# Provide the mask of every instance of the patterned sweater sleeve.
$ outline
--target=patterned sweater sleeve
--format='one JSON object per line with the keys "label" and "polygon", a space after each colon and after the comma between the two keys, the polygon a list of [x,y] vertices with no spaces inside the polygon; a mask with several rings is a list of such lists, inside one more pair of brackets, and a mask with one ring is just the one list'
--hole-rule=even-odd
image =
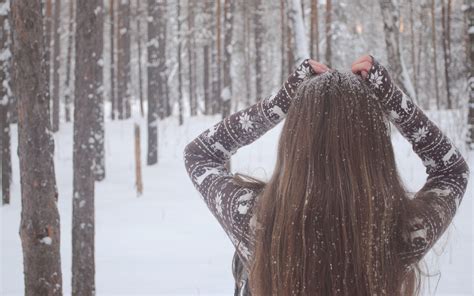
{"label": "patterned sweater sleeve", "polygon": [[260,101],[254,105],[229,116],[205,131],[187,145],[184,151],[184,159],[187,172],[195,187],[201,194],[208,207],[231,240],[242,259],[247,263],[253,246],[250,232],[253,221],[251,214],[258,192],[249,188],[243,187],[235,183],[232,175],[225,166],[232,155],[240,148],[253,142],[283,120],[287,113],[297,88],[304,79],[315,74],[309,63],[306,59],[288,79],[276,94]]}
{"label": "patterned sweater sleeve", "polygon": [[408,231],[401,236],[404,247],[400,255],[407,268],[421,259],[442,235],[452,220],[458,208],[466,189],[469,176],[469,170],[466,162],[452,142],[423,112],[419,107],[393,83],[386,69],[375,60],[369,74],[368,79],[377,97],[381,100],[389,119],[406,139],[410,142],[414,151],[421,159],[428,175],[426,183],[410,202],[408,209],[409,214]]}

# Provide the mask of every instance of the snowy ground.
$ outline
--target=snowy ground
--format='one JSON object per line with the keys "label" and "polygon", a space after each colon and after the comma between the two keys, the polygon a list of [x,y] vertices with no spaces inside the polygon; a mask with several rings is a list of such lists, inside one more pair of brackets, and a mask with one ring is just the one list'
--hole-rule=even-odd
{"label": "snowy ground", "polygon": [[[232,245],[211,215],[188,179],[183,166],[182,153],[185,144],[203,130],[219,119],[218,117],[201,117],[187,120],[183,127],[178,128],[175,118],[160,122],[159,164],[152,167],[144,166],[144,195],[137,197],[134,186],[133,120],[121,122],[106,122],[107,179],[96,186],[96,286],[98,295],[233,295],[233,280],[231,272]],[[473,198],[474,172],[471,176],[470,187],[451,228],[435,249],[436,254],[444,247],[444,254],[440,257],[431,252],[428,259],[431,274],[442,273],[433,277],[424,295],[473,295]],[[18,232],[20,219],[20,195],[18,159],[14,152],[14,169],[12,205],[0,207],[1,225],[1,260],[0,295],[23,295],[22,254]],[[56,171],[59,193],[59,209],[61,216],[61,248],[64,294],[70,296],[71,270],[72,155],[72,124],[63,124],[59,133],[55,135],[56,152],[55,157]],[[252,145],[241,150],[233,160],[233,169],[259,177],[267,178],[271,175],[279,132],[276,128]],[[407,143],[397,133],[393,139],[401,173],[410,190],[415,191],[421,187],[426,177],[422,165]],[[138,119],[142,127],[142,156],[145,156],[146,140],[145,121]],[[449,135],[455,135],[447,127],[457,129],[457,124],[441,121]],[[14,151],[17,143],[16,126],[13,130]],[[469,156],[470,167],[474,170],[474,155]]]}

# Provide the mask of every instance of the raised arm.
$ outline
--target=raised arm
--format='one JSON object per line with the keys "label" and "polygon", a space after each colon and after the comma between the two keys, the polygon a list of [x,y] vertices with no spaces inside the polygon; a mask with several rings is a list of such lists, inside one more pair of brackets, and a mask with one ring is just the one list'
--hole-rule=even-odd
{"label": "raised arm", "polygon": [[262,100],[252,106],[231,115],[205,131],[187,145],[184,152],[185,167],[195,187],[201,194],[208,207],[219,222],[235,246],[241,257],[247,263],[252,249],[250,236],[251,212],[258,192],[253,189],[240,186],[234,182],[232,174],[226,169],[225,164],[238,149],[253,142],[283,120],[287,113],[294,95],[299,84],[306,78],[315,74],[313,67],[318,71],[318,66],[324,68],[322,64],[316,65],[314,61],[306,60],[288,78],[276,95]]}
{"label": "raised arm", "polygon": [[371,85],[376,95],[385,107],[389,119],[406,139],[410,142],[414,151],[421,159],[428,175],[426,183],[409,204],[409,231],[404,235],[403,240],[406,245],[405,250],[400,254],[407,267],[421,259],[445,231],[452,220],[463,197],[467,186],[469,175],[469,170],[466,162],[452,142],[423,112],[419,107],[393,83],[386,69],[372,57],[366,55],[353,65],[353,71],[361,73]]}

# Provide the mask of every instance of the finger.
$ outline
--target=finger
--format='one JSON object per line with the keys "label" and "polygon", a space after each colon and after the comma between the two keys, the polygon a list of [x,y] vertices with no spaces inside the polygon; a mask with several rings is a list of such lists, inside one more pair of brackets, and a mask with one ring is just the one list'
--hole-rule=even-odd
{"label": "finger", "polygon": [[352,67],[353,66],[356,64],[358,64],[366,61],[371,62],[372,62],[372,59],[370,55],[364,55],[360,57],[357,60],[352,63]]}
{"label": "finger", "polygon": [[362,70],[361,73],[361,75],[364,79],[368,77],[368,72],[364,70]]}
{"label": "finger", "polygon": [[329,69],[326,65],[319,63],[315,61],[310,60],[310,64],[314,71],[318,74],[320,74],[329,71]]}
{"label": "finger", "polygon": [[353,66],[352,67],[352,72],[357,74],[363,71],[368,72],[372,66],[372,63],[367,61],[363,61],[365,62],[362,62]]}

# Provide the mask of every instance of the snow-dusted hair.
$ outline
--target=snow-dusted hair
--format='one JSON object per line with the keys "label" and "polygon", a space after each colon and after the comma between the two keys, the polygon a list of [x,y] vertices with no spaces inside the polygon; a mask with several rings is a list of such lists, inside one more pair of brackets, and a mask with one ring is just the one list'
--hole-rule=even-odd
{"label": "snow-dusted hair", "polygon": [[267,184],[263,184],[256,211],[258,226],[255,235],[255,248],[249,274],[249,284],[253,295],[411,295],[418,293],[419,287],[417,268],[410,271],[405,270],[399,256],[401,248],[401,234],[407,226],[406,221],[408,197],[397,171],[391,139],[386,127],[386,120],[379,102],[362,80],[354,74],[332,71],[305,81],[299,88],[282,130],[274,173]]}

